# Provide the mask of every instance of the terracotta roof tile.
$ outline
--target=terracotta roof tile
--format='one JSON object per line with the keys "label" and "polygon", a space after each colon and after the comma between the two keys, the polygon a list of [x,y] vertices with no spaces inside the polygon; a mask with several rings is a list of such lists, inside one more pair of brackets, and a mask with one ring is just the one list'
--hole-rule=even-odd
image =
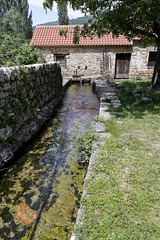
{"label": "terracotta roof tile", "polygon": [[[59,26],[37,26],[34,32],[33,36],[31,40],[30,45],[39,46],[73,46],[77,45],[73,43],[73,37],[74,25],[62,26],[63,25]],[[128,41],[126,37],[123,34],[118,37],[113,38],[112,33],[111,33],[107,35],[103,35],[100,39],[98,36],[93,36],[93,39],[86,37],[87,38],[80,37],[79,46],[109,46],[118,45],[116,46],[125,45],[132,45],[132,43]],[[66,39],[64,36],[59,36],[59,30],[61,29],[64,28],[68,30],[67,37]],[[82,24],[78,27],[82,28]]]}

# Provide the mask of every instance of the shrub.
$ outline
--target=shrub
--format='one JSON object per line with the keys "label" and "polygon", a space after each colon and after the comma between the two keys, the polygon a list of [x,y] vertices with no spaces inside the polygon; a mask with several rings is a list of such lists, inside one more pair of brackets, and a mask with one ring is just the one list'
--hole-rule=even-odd
{"label": "shrub", "polygon": [[20,37],[15,37],[8,34],[5,34],[1,33],[0,36],[0,67],[5,66],[23,65],[32,64],[36,63],[45,62],[44,58],[42,54],[38,49],[33,46],[29,46],[29,42],[28,41],[23,39]]}
{"label": "shrub", "polygon": [[76,136],[76,140],[75,140],[78,153],[79,153],[79,163],[84,164],[84,163],[88,163],[92,152],[92,147],[95,140],[97,140],[97,134],[96,134],[94,129],[90,127],[90,128],[85,131],[86,132],[81,132]]}

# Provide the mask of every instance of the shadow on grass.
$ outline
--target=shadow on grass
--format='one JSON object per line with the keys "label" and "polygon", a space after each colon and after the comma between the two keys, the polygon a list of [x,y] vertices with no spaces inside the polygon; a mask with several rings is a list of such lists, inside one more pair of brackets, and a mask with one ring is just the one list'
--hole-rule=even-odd
{"label": "shadow on grass", "polygon": [[123,81],[121,84],[120,90],[118,95],[122,105],[119,109],[119,116],[123,117],[138,118],[142,118],[144,115],[149,114],[160,114],[160,90],[158,91],[153,91],[149,90],[150,81],[136,81],[126,80],[128,81]]}

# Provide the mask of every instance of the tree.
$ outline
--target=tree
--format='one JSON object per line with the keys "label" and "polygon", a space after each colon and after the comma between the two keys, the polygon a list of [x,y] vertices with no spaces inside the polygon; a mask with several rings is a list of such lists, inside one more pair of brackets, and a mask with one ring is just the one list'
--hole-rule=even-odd
{"label": "tree", "polygon": [[67,8],[67,3],[65,2],[61,4],[59,4],[57,5],[58,11],[58,21],[59,25],[68,25],[69,24],[69,20]]}
{"label": "tree", "polygon": [[0,20],[1,20],[5,12],[9,10],[14,4],[15,1],[13,0],[0,0]]}
{"label": "tree", "polygon": [[11,9],[5,12],[3,16],[2,23],[2,29],[1,27],[2,32],[7,33],[9,33],[16,37],[21,36],[23,38],[25,38],[25,25],[23,16],[20,13],[15,7],[11,7]]}
{"label": "tree", "polygon": [[[8,14],[6,13],[12,9],[11,13],[13,12],[13,8],[16,9],[16,17],[18,13],[17,12],[18,10],[20,18],[25,26],[23,29],[24,33],[24,35],[23,33],[25,39],[30,39],[32,36],[32,13],[29,14],[29,9],[28,0],[0,0],[0,23],[1,27],[3,30],[7,28],[3,27],[3,18],[6,17],[5,15],[7,14],[8,15],[6,16],[10,18],[9,14]],[[17,18],[14,18],[12,14],[12,20],[13,21],[16,19],[17,22]],[[14,25],[16,24],[16,22],[12,24]],[[11,24],[13,23],[9,23]]]}
{"label": "tree", "polygon": [[17,9],[18,9],[20,13],[23,17],[26,28],[25,31],[25,37],[26,39],[30,39],[32,36],[32,11],[29,15],[29,7],[28,0],[15,0],[15,5]]}
{"label": "tree", "polygon": [[19,65],[26,64],[24,65],[37,63],[41,62],[45,62],[44,58],[41,52],[37,48],[32,45],[33,46],[29,46],[29,42],[21,37],[19,36],[15,36],[7,34],[1,33],[0,36],[0,67],[3,66],[10,66]]}
{"label": "tree", "polygon": [[27,39],[31,39],[33,34],[33,30],[32,25],[33,25],[32,16],[32,11],[31,11],[27,20],[27,26],[26,37]]}
{"label": "tree", "polygon": [[[156,62],[152,79],[151,85],[151,89],[154,89],[160,86],[160,0],[123,0],[119,1],[115,0],[89,0],[68,0],[74,10],[80,10],[84,13],[89,13],[93,16],[94,20],[90,26],[84,25],[84,29],[81,33],[81,35],[88,35],[94,32],[99,35],[106,34],[112,32],[114,36],[118,36],[119,34],[123,34],[130,40],[138,37],[142,42],[150,41],[154,42],[157,46],[157,51]],[[53,0],[44,0],[43,6],[46,8],[52,9],[53,4]],[[59,4],[66,1],[64,0],[55,0]]]}

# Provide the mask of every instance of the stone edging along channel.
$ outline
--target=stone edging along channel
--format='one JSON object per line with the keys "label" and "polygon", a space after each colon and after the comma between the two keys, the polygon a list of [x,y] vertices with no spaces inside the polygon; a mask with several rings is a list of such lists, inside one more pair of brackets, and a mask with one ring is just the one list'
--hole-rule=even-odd
{"label": "stone edging along channel", "polygon": [[[92,78],[93,87],[98,96],[100,100],[100,102],[99,117],[105,120],[109,119],[111,116],[110,111],[109,113],[108,107],[112,104],[114,108],[118,108],[121,104],[120,101],[117,96],[115,89],[108,83],[100,77],[96,79]],[[93,167],[98,160],[99,151],[97,147],[97,144],[103,145],[105,140],[103,138],[111,136],[111,134],[105,132],[105,127],[103,123],[96,123],[96,131],[99,135],[99,141],[95,143],[93,147],[93,151],[91,155],[87,172],[84,182],[83,191],[83,193],[81,198],[82,200],[87,193],[84,186],[90,182],[90,177],[93,176],[93,170],[92,172]],[[83,205],[81,205],[79,210],[78,212],[78,216],[76,220],[75,228],[76,230],[76,227],[81,225],[83,218],[83,216],[85,213],[83,209]],[[76,234],[73,232],[71,237],[70,240],[76,240]]]}

